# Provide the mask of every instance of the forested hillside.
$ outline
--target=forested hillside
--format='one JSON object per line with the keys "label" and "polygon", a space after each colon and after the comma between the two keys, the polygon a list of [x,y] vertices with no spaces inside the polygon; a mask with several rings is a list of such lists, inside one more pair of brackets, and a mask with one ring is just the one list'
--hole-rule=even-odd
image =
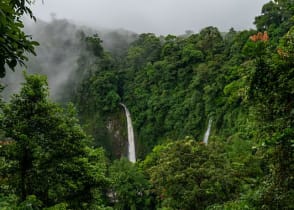
{"label": "forested hillside", "polygon": [[[158,36],[152,33],[136,34],[124,31],[101,32],[76,26],[64,20],[54,20],[50,23],[41,22],[35,32],[28,28],[23,32],[22,16],[26,14],[33,18],[30,1],[5,0],[0,3],[0,60],[1,90],[12,88],[15,72],[9,72],[18,65],[27,64],[28,71],[22,74],[25,79],[18,93],[11,96],[10,100],[0,100],[0,209],[16,209],[20,210],[39,209],[125,209],[181,209],[185,210],[204,209],[294,209],[294,6],[293,0],[280,0],[270,1],[261,8],[261,15],[253,19],[257,29],[237,31],[232,28],[227,32],[220,32],[217,27],[209,26],[194,34]],[[134,125],[138,161],[134,164],[127,159],[127,140],[126,121],[121,103],[125,104],[130,111]],[[202,141],[207,127],[211,127],[208,143]],[[31,32],[41,46],[36,48],[38,44],[26,34]],[[36,53],[37,57],[28,59],[27,53]],[[48,74],[49,86],[46,77],[38,74]],[[55,97],[49,97],[52,90]]]}

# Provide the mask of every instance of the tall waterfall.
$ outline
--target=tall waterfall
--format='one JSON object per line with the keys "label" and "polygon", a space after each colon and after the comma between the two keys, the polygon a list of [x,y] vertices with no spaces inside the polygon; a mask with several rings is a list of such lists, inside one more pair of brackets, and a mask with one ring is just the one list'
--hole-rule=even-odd
{"label": "tall waterfall", "polygon": [[207,145],[208,143],[208,141],[211,129],[212,119],[209,119],[208,126],[203,139],[203,143]]}
{"label": "tall waterfall", "polygon": [[128,136],[128,158],[130,162],[136,162],[135,144],[133,127],[130,113],[127,107],[122,103],[119,104],[124,108],[127,120]]}

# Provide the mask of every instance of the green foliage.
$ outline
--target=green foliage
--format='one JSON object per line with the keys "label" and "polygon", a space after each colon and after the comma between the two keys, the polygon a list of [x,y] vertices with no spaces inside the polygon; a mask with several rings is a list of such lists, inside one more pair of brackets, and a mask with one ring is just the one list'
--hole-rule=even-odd
{"label": "green foliage", "polygon": [[[105,176],[106,170],[106,162],[103,150],[99,149],[92,149],[86,146],[91,142],[79,125],[78,121],[75,117],[75,110],[71,104],[64,110],[56,104],[49,101],[48,96],[48,88],[45,76],[25,74],[26,82],[18,95],[14,95],[10,103],[5,106],[2,122],[2,127],[5,132],[5,136],[13,140],[13,150],[4,150],[4,158],[7,163],[7,171],[2,178],[9,178],[8,185],[20,198],[23,202],[28,195],[35,195],[37,199],[41,200],[45,207],[61,203],[66,203],[72,208],[86,208],[94,203],[97,205],[104,203],[104,198],[102,191],[107,186],[107,180]],[[31,199],[25,202],[36,202]],[[15,164],[10,164],[10,161]]]}
{"label": "green foliage", "polygon": [[92,135],[94,138],[94,146],[102,146],[107,149],[109,153],[111,152],[108,132],[106,126],[106,122],[108,119],[108,114],[117,111],[120,100],[119,89],[119,82],[114,59],[108,53],[104,52],[103,48],[101,45],[101,39],[96,35],[86,37],[83,33],[81,36],[81,41],[85,47],[81,51],[81,52],[77,62],[78,64],[77,68],[73,74],[71,80],[67,83],[63,95],[67,95],[69,93],[71,101],[76,105],[80,120],[88,134]]}
{"label": "green foliage", "polygon": [[38,45],[38,42],[32,41],[30,36],[25,34],[22,29],[24,28],[22,18],[26,14],[35,20],[31,10],[29,7],[33,1],[29,0],[4,0],[0,2],[0,78],[5,76],[6,64],[10,69],[14,70],[17,64],[23,65],[27,58],[26,53],[31,53],[35,54],[34,47]]}
{"label": "green foliage", "polygon": [[66,210],[68,205],[65,203],[60,203],[62,204],[58,204],[48,208],[44,208],[44,210]]}
{"label": "green foliage", "polygon": [[215,54],[220,53],[223,49],[224,43],[223,45],[223,40],[220,33],[217,28],[213,27],[208,27],[203,29],[202,29],[199,34],[199,40],[197,44],[200,49],[208,56],[212,56]]}
{"label": "green foliage", "polygon": [[41,208],[42,206],[42,202],[40,200],[39,201],[35,195],[29,195],[31,196],[27,196],[26,200],[25,200],[21,203],[19,205],[17,208],[17,209],[22,210],[40,210],[43,208]]}
{"label": "green foliage", "polygon": [[222,203],[231,199],[238,195],[239,185],[242,181],[236,171],[231,167],[227,161],[223,150],[219,144],[212,144],[207,147],[190,139],[187,139],[155,147],[154,152],[148,155],[143,165],[149,176],[150,181],[157,196],[158,206],[165,207],[169,209],[204,209],[208,206],[214,203]]}
{"label": "green foliage", "polygon": [[[242,31],[238,32],[232,29],[227,33],[220,33],[216,27],[206,27],[198,33],[187,36],[175,36],[157,37],[153,34],[142,34],[130,45],[125,56],[120,58],[118,62],[104,56],[90,68],[92,73],[87,76],[80,87],[82,91],[78,93],[81,115],[91,120],[95,115],[105,119],[113,112],[118,112],[117,106],[120,99],[126,104],[132,114],[140,157],[145,159],[142,165],[144,173],[152,186],[149,196],[154,192],[157,208],[168,209],[251,209],[292,207],[291,199],[293,184],[293,132],[293,54],[293,1],[272,1],[264,5],[261,16],[255,18],[257,30]],[[117,208],[132,208],[135,198],[125,190],[134,187],[129,183],[124,183],[119,179],[114,179],[124,175],[116,171],[124,171],[131,166],[121,167],[116,161],[111,169],[114,182],[113,186],[127,197],[118,199]],[[190,136],[198,140],[203,138],[208,119],[213,119],[211,139],[220,143],[211,143],[206,147],[193,141],[175,141]],[[168,139],[174,139],[170,144]]]}
{"label": "green foliage", "polygon": [[142,172],[138,167],[138,166],[130,162],[127,159],[123,158],[119,160],[115,160],[109,169],[110,178],[112,181],[111,188],[111,192],[113,196],[114,205],[115,209],[120,209],[124,210],[128,209],[132,210],[139,209],[150,209],[150,199],[148,192],[149,185],[147,180],[144,176]]}
{"label": "green foliage", "polygon": [[236,200],[234,201],[230,201],[225,203],[221,205],[216,205],[210,206],[205,210],[252,210],[256,209],[254,208],[247,203],[246,201],[242,200]]}
{"label": "green foliage", "polygon": [[256,26],[259,31],[268,31],[271,37],[272,35],[272,43],[275,44],[275,41],[278,41],[280,37],[284,35],[293,25],[294,21],[293,17],[294,13],[293,1],[291,0],[274,0],[276,1],[271,1],[265,4],[262,8],[262,15],[258,16],[255,18],[255,22]]}
{"label": "green foliage", "polygon": [[92,36],[85,37],[85,40],[86,48],[89,52],[93,53],[94,56],[98,57],[102,56],[103,52],[103,47],[101,45],[102,41],[97,34],[95,34]]}
{"label": "green foliage", "polygon": [[260,194],[261,194],[258,205],[264,208],[270,208],[275,209],[286,208],[290,209],[293,208],[293,201],[287,202],[293,194],[293,179],[291,174],[293,174],[293,160],[294,148],[292,147],[293,135],[293,116],[292,112],[293,108],[293,87],[292,82],[294,77],[293,72],[293,60],[291,59],[292,35],[293,28],[289,30],[281,40],[276,52],[264,50],[262,57],[260,54],[255,55],[255,69],[252,73],[250,84],[250,95],[251,99],[254,103],[253,107],[258,111],[259,115],[256,116],[261,128],[258,132],[262,135],[261,143],[266,147],[262,149],[265,157],[265,161],[270,165],[268,174],[265,178],[264,185],[261,185]]}
{"label": "green foliage", "polygon": [[[113,209],[138,209],[293,209],[294,139],[294,113],[293,102],[294,55],[293,0],[275,0],[264,5],[261,16],[255,18],[257,30],[236,32],[233,28],[227,33],[220,33],[216,27],[208,27],[193,35],[157,37],[151,33],[139,35],[128,47],[122,42],[123,51],[110,54],[104,51],[101,39],[96,35],[87,37],[81,32],[80,37],[83,44],[74,78],[65,89],[76,106],[82,123],[87,132],[94,135],[94,140],[88,137],[79,125],[74,107],[70,105],[63,109],[48,99],[49,92],[45,76],[25,75],[26,80],[20,93],[13,96],[9,103],[0,102],[1,111],[0,156],[0,209]],[[8,51],[1,51],[0,65],[12,67],[24,61],[23,52],[33,52],[34,42],[30,42],[20,30],[22,26],[19,18],[25,13],[32,15],[27,5],[30,1],[9,1],[3,1],[0,8],[1,24],[6,23],[20,38],[16,36],[6,45],[0,35],[0,47]],[[103,149],[92,146],[103,146],[111,151],[122,150],[125,144],[120,140],[115,142],[108,136],[109,132],[120,135],[119,123],[123,122],[119,104],[122,100],[131,112],[137,137],[136,142],[142,162],[134,164],[125,159],[116,160],[108,167]],[[203,137],[209,118],[213,122],[208,146],[198,142]],[[9,51],[16,50],[16,57],[9,57]],[[25,45],[13,45],[16,40]]]}
{"label": "green foliage", "polygon": [[16,208],[18,199],[16,195],[12,194],[10,194],[7,196],[1,193],[0,196],[0,208],[4,210],[9,210],[13,208]]}
{"label": "green foliage", "polygon": [[128,50],[126,58],[127,61],[127,65],[132,67],[134,71],[138,71],[147,63],[156,61],[159,55],[160,49],[161,44],[160,41],[154,34],[149,33],[147,34],[141,34],[136,41],[132,43]]}

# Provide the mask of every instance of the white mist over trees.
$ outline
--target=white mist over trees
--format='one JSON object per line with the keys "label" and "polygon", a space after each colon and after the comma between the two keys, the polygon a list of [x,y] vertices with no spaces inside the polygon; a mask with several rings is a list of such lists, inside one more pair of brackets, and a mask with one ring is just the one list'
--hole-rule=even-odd
{"label": "white mist over trees", "polygon": [[30,73],[39,73],[47,75],[51,95],[54,99],[63,100],[59,97],[63,92],[64,85],[70,77],[73,81],[77,78],[72,78],[74,71],[78,68],[77,62],[80,56],[85,49],[85,45],[81,38],[89,35],[90,36],[96,33],[103,39],[102,45],[109,51],[118,57],[122,55],[126,50],[131,42],[136,38],[137,34],[124,30],[106,30],[100,31],[88,28],[88,27],[76,25],[65,19],[57,19],[53,18],[50,22],[46,22],[39,20],[35,23],[30,22],[26,20],[27,23],[25,29],[25,33],[32,35],[33,39],[40,43],[40,46],[36,47],[36,56],[30,55],[28,63],[26,61],[27,68],[18,66],[16,72],[7,72],[7,76],[2,81],[5,87],[3,94],[6,99],[13,93],[19,89],[21,82],[23,82],[22,70],[26,69]]}

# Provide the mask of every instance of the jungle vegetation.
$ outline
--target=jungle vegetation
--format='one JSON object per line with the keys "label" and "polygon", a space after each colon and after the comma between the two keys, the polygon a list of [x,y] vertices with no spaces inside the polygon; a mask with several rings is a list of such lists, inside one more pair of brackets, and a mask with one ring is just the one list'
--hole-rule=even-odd
{"label": "jungle vegetation", "polygon": [[[152,33],[138,34],[131,43],[117,41],[117,47],[109,51],[102,46],[103,40],[96,34],[89,36],[80,31],[78,36],[81,46],[75,69],[64,83],[59,100],[52,100],[46,76],[24,72],[25,81],[19,93],[12,95],[9,101],[0,100],[0,209],[30,210],[105,209],[133,210],[138,209],[186,210],[203,209],[211,210],[226,209],[294,209],[294,4],[292,0],[273,0],[262,7],[260,16],[255,17],[256,29],[237,31],[233,29],[223,34],[216,27],[210,26],[195,34],[158,36]],[[28,58],[27,53],[35,53],[34,49],[38,44],[23,31],[22,17],[27,14],[34,19],[30,8],[31,0],[2,0],[0,4],[0,76],[5,78],[5,73],[24,63]],[[121,154],[114,154],[116,143],[110,143],[107,127],[109,119],[121,120],[119,102],[125,103],[132,114],[136,136],[138,162],[132,163]],[[210,118],[213,124],[208,145],[203,144],[202,139]],[[117,40],[126,40],[117,33]]]}

